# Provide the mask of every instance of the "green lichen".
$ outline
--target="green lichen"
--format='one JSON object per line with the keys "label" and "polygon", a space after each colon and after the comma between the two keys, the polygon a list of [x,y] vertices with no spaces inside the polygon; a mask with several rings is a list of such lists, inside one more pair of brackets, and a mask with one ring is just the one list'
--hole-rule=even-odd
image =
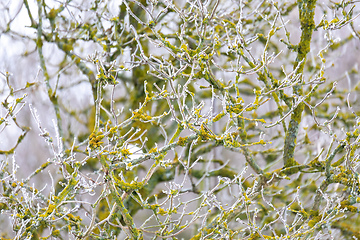
{"label": "green lichen", "polygon": [[104,137],[104,136],[102,132],[92,132],[89,137],[89,145],[90,149],[97,149],[104,143],[101,141]]}

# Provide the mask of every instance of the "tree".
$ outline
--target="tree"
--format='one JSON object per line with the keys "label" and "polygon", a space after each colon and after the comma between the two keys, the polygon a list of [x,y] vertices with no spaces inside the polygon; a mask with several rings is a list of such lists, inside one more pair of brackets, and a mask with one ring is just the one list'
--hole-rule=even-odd
{"label": "tree", "polygon": [[360,239],[359,223],[360,182],[359,175],[359,118],[356,107],[358,84],[357,58],[360,36],[357,19],[360,9],[357,1],[348,1],[319,3],[315,0],[281,1],[170,1],[146,0],[112,1],[63,1],[2,1],[1,35],[3,58],[1,73],[3,81],[1,123],[4,144],[1,148],[1,231],[4,238],[115,239],[352,239]]}

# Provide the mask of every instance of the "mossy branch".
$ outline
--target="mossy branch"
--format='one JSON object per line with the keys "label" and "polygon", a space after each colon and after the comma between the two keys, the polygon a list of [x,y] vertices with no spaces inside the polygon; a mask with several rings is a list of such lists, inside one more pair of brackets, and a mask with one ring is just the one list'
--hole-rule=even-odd
{"label": "mossy branch", "polygon": [[[310,51],[310,46],[312,34],[315,27],[314,17],[315,13],[316,0],[298,0],[297,3],[298,3],[299,15],[302,33],[297,49],[297,57],[295,62],[294,69],[296,69],[296,74],[302,75],[303,73],[307,55]],[[298,164],[294,158],[294,154],[296,145],[296,141],[299,129],[300,124],[302,119],[302,114],[304,110],[305,105],[306,104],[302,102],[294,109],[288,126],[285,138],[284,150],[283,159],[285,167],[293,166]],[[301,83],[299,83],[293,87],[293,93],[300,98],[303,94]]]}

